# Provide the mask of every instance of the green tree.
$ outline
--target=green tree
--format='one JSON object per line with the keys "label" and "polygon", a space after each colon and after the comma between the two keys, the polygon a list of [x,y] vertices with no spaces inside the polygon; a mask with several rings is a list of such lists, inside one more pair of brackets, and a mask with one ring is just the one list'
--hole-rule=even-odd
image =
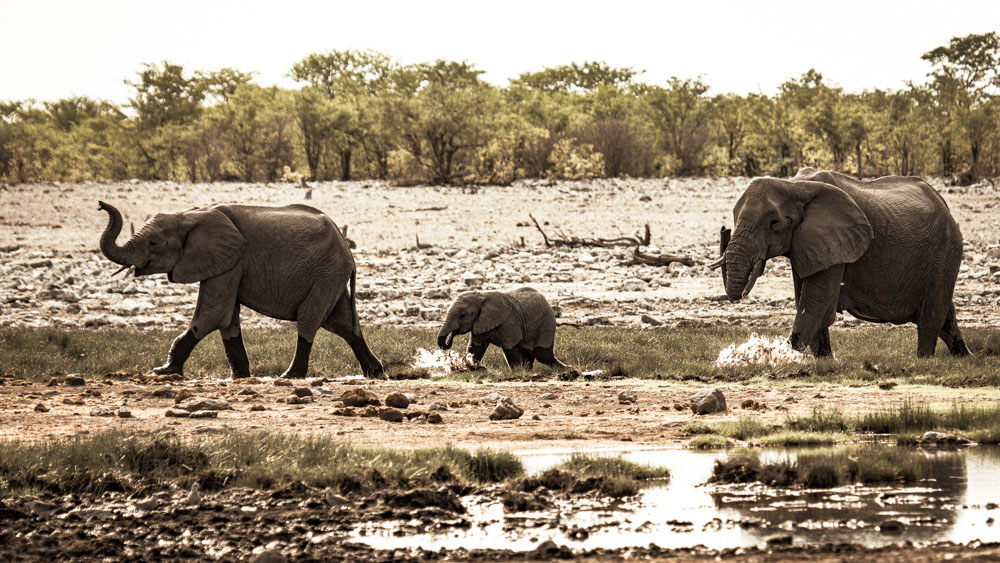
{"label": "green tree", "polygon": [[705,95],[709,88],[699,79],[680,79],[673,76],[668,82],[668,88],[650,87],[645,97],[650,113],[650,119],[660,134],[662,147],[673,160],[672,172],[680,176],[691,176],[703,173],[705,152],[711,136],[709,102]]}

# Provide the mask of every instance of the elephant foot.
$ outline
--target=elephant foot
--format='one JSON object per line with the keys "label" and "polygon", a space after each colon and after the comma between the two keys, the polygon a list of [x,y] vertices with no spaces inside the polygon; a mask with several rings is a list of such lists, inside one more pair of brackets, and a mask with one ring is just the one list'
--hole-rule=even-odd
{"label": "elephant foot", "polygon": [[379,379],[387,379],[387,376],[385,372],[384,368],[381,363],[377,363],[376,365],[367,367],[362,370],[363,374],[366,378]]}
{"label": "elephant foot", "polygon": [[294,369],[290,367],[283,372],[279,377],[283,378],[294,379],[302,379],[307,377],[307,370]]}
{"label": "elephant foot", "polygon": [[167,375],[174,374],[183,375],[183,365],[176,365],[168,362],[168,363],[161,366],[156,367],[152,368],[153,373],[160,375]]}
{"label": "elephant foot", "polygon": [[240,379],[249,378],[251,375],[249,371],[244,372],[242,371],[236,372],[238,371],[232,371],[231,369],[231,377],[234,379]]}

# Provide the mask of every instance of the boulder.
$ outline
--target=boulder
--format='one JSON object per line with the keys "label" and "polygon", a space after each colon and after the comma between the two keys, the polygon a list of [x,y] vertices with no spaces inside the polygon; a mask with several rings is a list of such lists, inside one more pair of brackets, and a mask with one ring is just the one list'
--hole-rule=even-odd
{"label": "boulder", "polygon": [[188,411],[188,412],[205,411],[232,410],[232,408],[225,399],[205,398],[192,397],[175,404],[176,408]]}
{"label": "boulder", "polygon": [[395,408],[389,407],[383,407],[378,414],[378,418],[385,421],[392,422],[402,422],[404,416],[401,411]]}
{"label": "boulder", "polygon": [[410,403],[409,398],[405,394],[398,392],[394,392],[385,397],[385,406],[401,409],[404,409],[408,407]]}
{"label": "boulder", "polygon": [[727,409],[725,398],[722,392],[717,389],[705,389],[697,392],[691,395],[690,400],[692,412],[695,414],[708,414],[726,411]]}
{"label": "boulder", "polygon": [[523,409],[514,404],[510,399],[505,397],[496,403],[496,406],[489,416],[489,420],[510,420],[520,418],[523,414]]}
{"label": "boulder", "polygon": [[624,390],[618,393],[617,397],[620,404],[632,404],[636,403],[638,398],[636,392],[631,390]]}
{"label": "boulder", "polygon": [[364,407],[370,405],[379,405],[380,402],[376,395],[364,388],[354,388],[343,393],[340,398],[344,405],[350,407]]}

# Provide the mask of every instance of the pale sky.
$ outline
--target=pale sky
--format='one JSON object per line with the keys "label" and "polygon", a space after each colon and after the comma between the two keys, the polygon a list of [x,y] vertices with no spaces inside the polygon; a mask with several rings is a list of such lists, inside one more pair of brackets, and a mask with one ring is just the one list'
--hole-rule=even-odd
{"label": "pale sky", "polygon": [[780,83],[815,67],[827,80],[850,91],[902,88],[907,80],[923,82],[929,67],[919,56],[956,36],[1000,30],[1000,2],[986,0],[910,1],[722,1],[645,2],[628,0],[524,1],[307,1],[0,0],[0,100],[53,100],[77,94],[124,103],[132,92],[123,80],[134,77],[144,62],[183,64],[187,72],[231,67],[256,74],[258,84],[295,87],[286,75],[291,65],[310,53],[349,49],[375,49],[405,64],[439,59],[464,60],[487,72],[484,77],[498,86],[526,71],[593,59],[645,71],[640,80],[661,85],[668,77],[701,78],[711,87],[710,93],[774,92]]}

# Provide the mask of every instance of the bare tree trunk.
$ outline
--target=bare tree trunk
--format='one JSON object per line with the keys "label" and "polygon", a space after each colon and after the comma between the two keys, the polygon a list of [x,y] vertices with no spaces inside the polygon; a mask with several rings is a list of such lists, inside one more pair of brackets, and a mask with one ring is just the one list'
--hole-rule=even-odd
{"label": "bare tree trunk", "polygon": [[349,181],[351,178],[351,158],[352,152],[350,148],[341,150],[341,181]]}

